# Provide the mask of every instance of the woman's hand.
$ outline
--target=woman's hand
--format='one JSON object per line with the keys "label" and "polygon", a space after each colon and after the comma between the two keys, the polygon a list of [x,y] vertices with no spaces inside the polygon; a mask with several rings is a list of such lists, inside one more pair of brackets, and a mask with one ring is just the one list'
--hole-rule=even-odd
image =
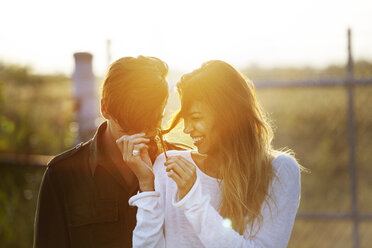
{"label": "woman's hand", "polygon": [[[122,154],[123,160],[133,172],[136,176],[139,182],[139,186],[141,191],[154,191],[154,174],[152,168],[152,163],[148,152],[148,148],[147,144],[150,140],[146,138],[144,133],[139,134],[129,135],[124,135],[116,140],[117,145]],[[138,151],[137,153],[133,153],[133,151]]]}
{"label": "woman's hand", "polygon": [[166,171],[168,172],[168,176],[174,180],[178,187],[178,197],[180,201],[190,190],[193,186],[197,178],[195,165],[183,157],[181,156],[173,156],[168,158],[164,164],[166,167]]}

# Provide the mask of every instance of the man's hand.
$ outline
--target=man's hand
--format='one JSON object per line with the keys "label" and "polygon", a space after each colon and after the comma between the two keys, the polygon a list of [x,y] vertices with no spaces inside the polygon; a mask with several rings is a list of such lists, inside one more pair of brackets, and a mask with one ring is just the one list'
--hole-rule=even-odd
{"label": "man's hand", "polygon": [[[153,165],[149,156],[147,143],[151,141],[143,136],[145,136],[144,132],[139,134],[129,135],[124,135],[116,140],[118,147],[122,154],[123,160],[133,172],[136,176],[139,182],[140,190],[143,191],[154,191],[154,176],[152,168]],[[138,151],[137,153],[133,153],[133,151]]]}
{"label": "man's hand", "polygon": [[178,187],[178,195],[180,201],[190,190],[193,186],[197,178],[195,165],[183,157],[181,156],[173,156],[168,158],[164,164],[166,167],[166,171],[168,172],[168,176],[174,180]]}

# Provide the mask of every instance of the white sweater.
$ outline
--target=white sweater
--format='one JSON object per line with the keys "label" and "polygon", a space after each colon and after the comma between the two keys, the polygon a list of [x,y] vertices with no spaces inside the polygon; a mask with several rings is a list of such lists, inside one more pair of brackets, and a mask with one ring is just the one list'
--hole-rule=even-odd
{"label": "white sweater", "polygon": [[[288,243],[293,226],[300,199],[300,173],[299,166],[295,160],[288,155],[282,154],[273,160],[272,164],[276,175],[269,193],[275,201],[268,199],[271,209],[264,203],[261,211],[263,218],[263,223],[257,234],[252,238],[250,234],[256,229],[256,224],[253,231],[247,226],[245,233],[241,235],[231,228],[228,220],[224,220],[217,211],[221,198],[219,186],[217,180],[205,174],[196,166],[197,179],[192,188],[184,198],[177,202],[176,198],[177,186],[175,182],[167,176],[164,165],[165,159],[164,155],[160,155],[155,162],[154,166],[155,180],[155,191],[139,193],[129,199],[129,204],[138,207],[137,216],[137,224],[133,234],[133,247],[161,247],[176,248],[205,247],[209,248],[228,247],[286,247]],[[168,156],[181,155],[193,163],[190,151],[167,151]]]}

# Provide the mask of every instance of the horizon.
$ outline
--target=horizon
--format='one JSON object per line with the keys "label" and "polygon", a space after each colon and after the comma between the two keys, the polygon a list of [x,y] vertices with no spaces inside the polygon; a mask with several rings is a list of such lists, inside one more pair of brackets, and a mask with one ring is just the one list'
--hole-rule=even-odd
{"label": "horizon", "polygon": [[[340,67],[338,68],[346,67],[347,61],[345,60],[344,62],[324,64],[320,65],[303,64],[291,65],[274,65],[270,66],[266,65],[262,65],[255,63],[249,63],[243,64],[237,68],[240,72],[247,70],[260,70],[264,71],[277,70],[299,70],[308,69],[318,71],[326,70],[332,67]],[[74,67],[70,72],[66,73],[62,71],[38,71],[33,65],[29,64],[24,64],[12,62],[4,60],[0,57],[0,64],[7,66],[14,66],[20,68],[27,68],[31,74],[35,75],[46,76],[57,76],[59,75],[69,77],[72,75]],[[190,72],[198,67],[193,68],[190,70],[169,67],[168,73],[175,73],[184,74]],[[364,59],[353,59],[353,64],[362,63],[367,63],[372,65],[372,58],[368,60]],[[102,75],[96,74],[93,70],[93,72],[96,77],[105,77]],[[201,64],[197,66],[201,67]]]}

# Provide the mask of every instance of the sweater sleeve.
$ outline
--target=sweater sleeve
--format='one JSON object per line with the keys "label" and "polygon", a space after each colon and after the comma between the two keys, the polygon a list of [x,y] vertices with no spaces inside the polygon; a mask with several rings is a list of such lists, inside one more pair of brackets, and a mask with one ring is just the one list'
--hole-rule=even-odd
{"label": "sweater sleeve", "polygon": [[281,156],[278,162],[279,166],[272,184],[271,199],[268,206],[264,205],[261,212],[264,219],[261,227],[254,237],[248,235],[252,232],[247,225],[246,235],[241,235],[230,227],[213,207],[210,203],[210,197],[202,194],[202,186],[198,179],[193,187],[185,197],[177,202],[174,196],[172,200],[174,206],[183,209],[188,220],[203,244],[206,248],[229,247],[255,247],[286,247],[290,237],[294,222],[299,203],[300,191],[300,177],[299,166],[295,160],[286,156]]}
{"label": "sweater sleeve", "polygon": [[129,205],[138,207],[136,216],[137,220],[136,226],[133,232],[133,248],[163,248],[165,247],[164,230],[163,232],[164,220],[164,208],[163,204],[164,186],[159,183],[159,175],[156,175],[160,172],[159,168],[164,164],[164,160],[159,156],[154,164],[155,184],[155,191],[141,192],[134,196],[129,199]]}

